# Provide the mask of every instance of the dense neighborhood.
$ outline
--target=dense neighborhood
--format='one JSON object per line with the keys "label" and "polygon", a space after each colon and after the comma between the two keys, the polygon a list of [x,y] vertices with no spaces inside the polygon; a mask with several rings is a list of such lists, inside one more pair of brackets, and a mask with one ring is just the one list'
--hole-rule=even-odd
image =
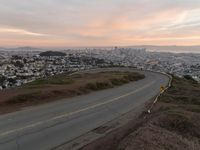
{"label": "dense neighborhood", "polygon": [[35,55],[24,56],[22,55],[6,55],[8,56],[3,55],[1,56],[2,58],[0,64],[0,89],[18,86],[20,86],[29,82],[31,82],[37,79],[64,73],[69,72],[73,72],[81,70],[84,70],[96,67],[100,67],[108,65],[110,65],[102,59],[95,58],[86,56],[79,56],[74,54],[70,54],[63,56],[57,56],[57,51],[54,56],[52,54],[51,56],[47,55],[43,55],[43,53]]}
{"label": "dense neighborhood", "polygon": [[50,51],[30,50],[26,48],[21,49],[17,50],[4,50],[0,52],[0,89],[9,88],[19,86],[35,80],[39,78],[42,78],[59,74],[72,72],[94,68],[115,66],[136,67],[142,69],[157,71],[162,71],[180,76],[189,75],[195,79],[195,80],[200,81],[200,54],[172,53],[150,52],[145,49],[123,48],[113,47],[115,48],[94,48],[74,49],[70,49],[59,51]]}

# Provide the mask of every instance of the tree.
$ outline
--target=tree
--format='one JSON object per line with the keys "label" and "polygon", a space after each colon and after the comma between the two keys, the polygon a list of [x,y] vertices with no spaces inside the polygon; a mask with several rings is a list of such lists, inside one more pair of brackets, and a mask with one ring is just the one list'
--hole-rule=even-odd
{"label": "tree", "polygon": [[24,64],[22,62],[18,61],[17,60],[14,64],[15,67],[23,68],[24,66]]}
{"label": "tree", "polygon": [[6,77],[4,76],[0,76],[0,85],[4,85],[3,84],[6,79]]}
{"label": "tree", "polygon": [[191,77],[193,76],[188,75],[184,75],[183,77],[188,80],[193,81],[191,82],[197,83],[197,81],[196,80]]}

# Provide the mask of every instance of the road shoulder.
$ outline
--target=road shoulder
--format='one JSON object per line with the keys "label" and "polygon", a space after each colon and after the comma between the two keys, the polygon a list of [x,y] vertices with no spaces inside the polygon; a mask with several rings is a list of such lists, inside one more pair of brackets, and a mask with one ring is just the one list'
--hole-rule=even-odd
{"label": "road shoulder", "polygon": [[170,88],[161,96],[156,104],[153,108],[151,114],[144,113],[131,121],[122,127],[109,133],[105,136],[81,148],[83,150],[114,150],[112,149],[119,150],[123,149],[126,150],[130,149],[145,150],[158,150],[162,149],[181,150],[189,150],[187,149],[200,150],[200,122],[199,124],[200,117],[200,107],[199,109],[200,101],[200,85],[194,81],[187,79],[174,77],[171,88]]}

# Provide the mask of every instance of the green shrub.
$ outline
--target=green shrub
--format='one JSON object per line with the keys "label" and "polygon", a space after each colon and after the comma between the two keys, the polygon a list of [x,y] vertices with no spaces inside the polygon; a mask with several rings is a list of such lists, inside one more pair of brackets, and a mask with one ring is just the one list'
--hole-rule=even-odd
{"label": "green shrub", "polygon": [[95,83],[89,83],[84,87],[91,90],[97,90],[97,87]]}
{"label": "green shrub", "polygon": [[112,84],[113,85],[122,85],[123,83],[124,82],[120,79],[114,78],[112,79],[110,79],[110,81]]}
{"label": "green shrub", "polygon": [[96,86],[98,90],[101,89],[99,90],[104,89],[111,87],[113,87],[108,83],[110,82],[96,82]]}
{"label": "green shrub", "polygon": [[6,104],[19,104],[33,101],[41,98],[42,93],[40,92],[34,92],[32,93],[22,94],[12,98],[7,101],[6,100]]}

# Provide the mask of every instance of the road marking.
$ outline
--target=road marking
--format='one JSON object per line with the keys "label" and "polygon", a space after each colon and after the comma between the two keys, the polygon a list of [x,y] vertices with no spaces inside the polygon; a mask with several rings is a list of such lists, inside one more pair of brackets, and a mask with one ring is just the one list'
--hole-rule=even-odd
{"label": "road marking", "polygon": [[122,98],[129,96],[142,90],[150,86],[156,82],[154,81],[153,81],[148,84],[138,89],[127,93],[115,98],[109,100],[104,102],[93,105],[76,111],[63,114],[64,115],[57,116],[50,119],[44,121],[40,121],[33,124],[27,125],[27,126],[16,129],[15,129],[1,133],[0,136],[1,137],[11,134],[19,132],[23,130],[24,130],[35,127],[36,126],[44,124],[51,121],[55,121],[55,120],[70,116],[77,114],[81,112],[82,112],[98,107],[106,104],[111,103],[115,101],[117,101]]}

